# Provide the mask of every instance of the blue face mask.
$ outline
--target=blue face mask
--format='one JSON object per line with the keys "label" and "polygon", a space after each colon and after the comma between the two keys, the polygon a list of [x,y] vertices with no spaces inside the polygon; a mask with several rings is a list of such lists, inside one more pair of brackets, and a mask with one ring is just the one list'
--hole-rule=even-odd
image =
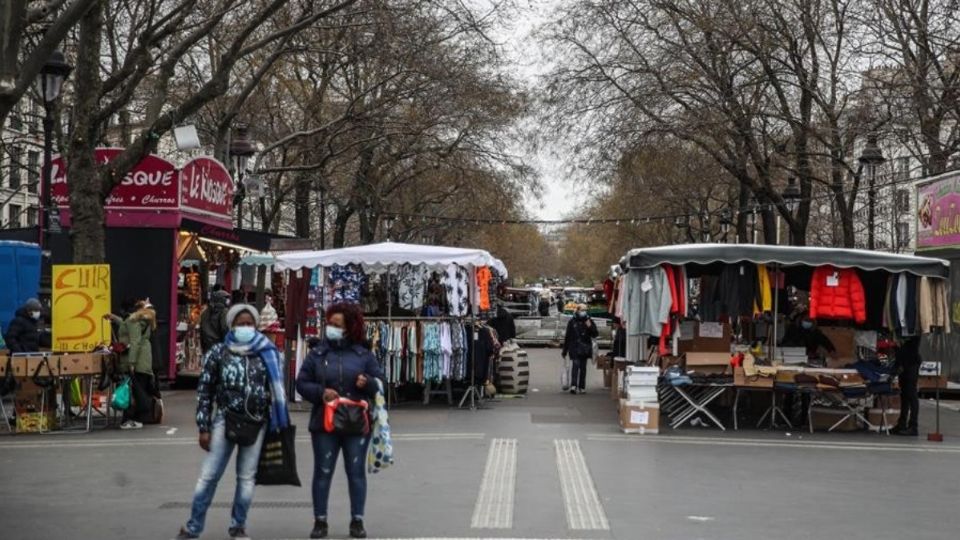
{"label": "blue face mask", "polygon": [[325,334],[327,339],[331,341],[341,341],[344,337],[344,329],[330,325],[325,326]]}
{"label": "blue face mask", "polygon": [[256,329],[252,326],[241,326],[233,328],[233,336],[236,341],[240,343],[248,343],[253,340],[256,334]]}
{"label": "blue face mask", "polygon": [[813,323],[810,321],[802,321],[801,323],[801,327],[808,330],[813,328]]}

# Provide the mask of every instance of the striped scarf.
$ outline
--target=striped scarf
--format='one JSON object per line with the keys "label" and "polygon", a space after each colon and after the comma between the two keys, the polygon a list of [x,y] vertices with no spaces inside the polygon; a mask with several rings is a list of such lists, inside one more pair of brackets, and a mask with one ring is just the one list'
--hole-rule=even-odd
{"label": "striped scarf", "polygon": [[242,356],[259,356],[265,365],[270,383],[273,403],[270,412],[269,431],[277,431],[290,425],[283,382],[280,371],[280,359],[279,352],[273,342],[260,332],[256,333],[254,338],[248,343],[237,342],[232,331],[226,335],[225,343],[232,353]]}

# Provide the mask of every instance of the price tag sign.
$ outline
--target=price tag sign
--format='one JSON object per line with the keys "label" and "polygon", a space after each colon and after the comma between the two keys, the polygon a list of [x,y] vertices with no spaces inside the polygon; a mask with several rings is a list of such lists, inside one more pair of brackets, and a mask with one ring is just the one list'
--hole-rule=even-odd
{"label": "price tag sign", "polygon": [[100,342],[109,339],[109,321],[102,318],[111,312],[111,273],[109,265],[53,265],[52,313],[52,343],[54,351],[67,352],[89,352],[94,350]]}
{"label": "price tag sign", "polygon": [[840,283],[840,278],[838,273],[834,271],[834,273],[826,278],[826,285],[829,287],[838,287]]}

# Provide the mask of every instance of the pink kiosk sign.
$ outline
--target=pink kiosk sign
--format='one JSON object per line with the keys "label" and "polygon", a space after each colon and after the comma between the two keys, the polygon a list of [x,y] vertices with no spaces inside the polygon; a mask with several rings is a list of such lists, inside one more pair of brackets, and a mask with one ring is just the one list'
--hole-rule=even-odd
{"label": "pink kiosk sign", "polygon": [[917,249],[929,249],[960,245],[960,175],[952,174],[944,178],[937,179],[917,187]]}
{"label": "pink kiosk sign", "polygon": [[[188,162],[179,170],[169,161],[152,154],[143,158],[114,188],[105,201],[107,227],[145,227],[178,228],[183,217],[227,228],[232,228],[232,207],[234,184],[228,170],[217,160],[207,157],[198,157]],[[69,188],[65,160],[57,155],[52,162],[51,200],[59,208],[62,223],[69,228],[71,221]],[[124,151],[119,148],[100,148],[95,150],[95,158],[98,164],[107,164]]]}

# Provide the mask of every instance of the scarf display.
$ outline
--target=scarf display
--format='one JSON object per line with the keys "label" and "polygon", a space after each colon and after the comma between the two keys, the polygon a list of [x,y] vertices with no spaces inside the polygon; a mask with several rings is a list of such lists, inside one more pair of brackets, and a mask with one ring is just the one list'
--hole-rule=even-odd
{"label": "scarf display", "polygon": [[269,431],[278,431],[290,424],[282,378],[280,371],[280,359],[279,352],[273,342],[260,332],[256,333],[254,338],[248,343],[237,342],[232,331],[227,334],[225,341],[228,348],[232,353],[242,356],[259,356],[264,363],[270,381],[272,397],[272,403],[270,414]]}

